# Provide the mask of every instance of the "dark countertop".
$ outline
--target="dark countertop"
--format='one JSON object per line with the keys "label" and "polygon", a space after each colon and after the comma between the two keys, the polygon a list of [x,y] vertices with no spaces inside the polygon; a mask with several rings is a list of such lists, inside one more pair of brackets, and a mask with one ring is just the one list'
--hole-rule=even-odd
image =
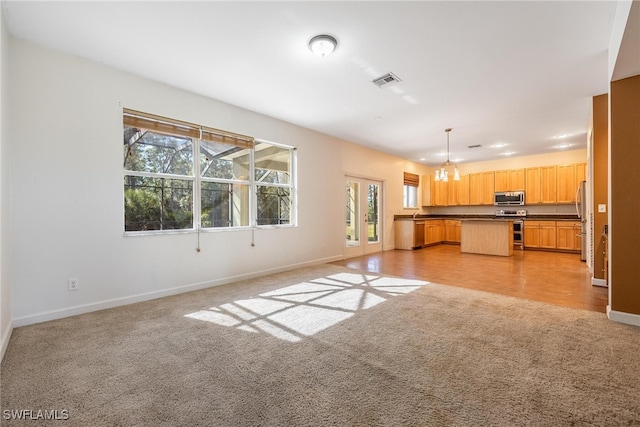
{"label": "dark countertop", "polygon": [[441,219],[451,219],[455,220],[474,219],[514,220],[518,219],[529,220],[540,220],[563,221],[579,221],[580,219],[577,215],[569,214],[531,214],[524,217],[497,217],[494,215],[488,214],[484,215],[480,214],[453,214],[445,215],[442,214],[438,215],[416,215],[415,219],[412,215],[395,215],[393,220],[418,220]]}

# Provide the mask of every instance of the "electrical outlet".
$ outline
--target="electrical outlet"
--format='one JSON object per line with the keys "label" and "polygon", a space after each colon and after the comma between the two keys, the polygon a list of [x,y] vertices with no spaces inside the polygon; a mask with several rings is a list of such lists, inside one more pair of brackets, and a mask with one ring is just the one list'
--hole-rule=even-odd
{"label": "electrical outlet", "polygon": [[606,213],[606,204],[598,204],[598,213]]}
{"label": "electrical outlet", "polygon": [[68,290],[70,291],[74,291],[79,289],[79,279],[77,278],[69,278],[68,283]]}

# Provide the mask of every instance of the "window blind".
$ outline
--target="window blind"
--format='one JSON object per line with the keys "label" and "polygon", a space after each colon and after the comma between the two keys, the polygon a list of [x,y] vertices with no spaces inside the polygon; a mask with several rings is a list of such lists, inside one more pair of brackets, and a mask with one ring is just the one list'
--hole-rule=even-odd
{"label": "window blind", "polygon": [[406,172],[404,172],[404,185],[416,187],[420,186],[419,185],[419,175]]}
{"label": "window blind", "polygon": [[131,127],[149,130],[155,132],[172,135],[176,135],[194,138],[199,138],[203,140],[250,149],[254,148],[254,138],[252,137],[190,123],[150,114],[128,109],[123,109],[123,125]]}

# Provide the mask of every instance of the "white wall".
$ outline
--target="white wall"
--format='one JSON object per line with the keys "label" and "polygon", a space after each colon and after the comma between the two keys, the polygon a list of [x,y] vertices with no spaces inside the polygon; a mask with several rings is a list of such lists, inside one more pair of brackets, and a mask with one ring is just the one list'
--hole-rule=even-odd
{"label": "white wall", "polygon": [[[11,241],[13,320],[17,326],[162,295],[231,281],[236,278],[341,258],[344,240],[344,172],[382,179],[387,187],[385,237],[392,246],[392,215],[402,210],[402,174],[403,170],[426,173],[422,166],[283,122],[20,40],[11,38],[9,44],[10,112]],[[251,231],[231,231],[202,233],[200,241],[202,252],[196,253],[196,235],[192,233],[171,235],[123,237],[122,114],[123,107],[197,123],[298,147],[298,228],[255,230],[256,247],[251,247]],[[69,277],[79,277],[79,291],[66,291]]]}
{"label": "white wall", "polygon": [[8,43],[9,37],[4,19],[4,5],[0,3],[0,361],[3,356],[11,334],[12,327],[11,296],[10,263],[8,259],[9,252],[9,241],[8,208],[9,190],[7,145],[8,103]]}

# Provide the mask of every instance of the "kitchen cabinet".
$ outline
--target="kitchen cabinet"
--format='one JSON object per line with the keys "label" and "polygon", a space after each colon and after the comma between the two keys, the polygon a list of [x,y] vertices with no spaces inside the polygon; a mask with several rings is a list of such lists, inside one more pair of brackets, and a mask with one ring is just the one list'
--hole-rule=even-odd
{"label": "kitchen cabinet", "polygon": [[512,170],[508,170],[496,171],[494,180],[496,192],[519,191],[525,190],[525,169],[514,169]]}
{"label": "kitchen cabinet", "polygon": [[433,185],[433,178],[429,175],[423,175],[421,180],[422,184],[422,206],[433,206],[432,196],[434,192]]}
{"label": "kitchen cabinet", "polygon": [[447,206],[457,206],[459,203],[458,191],[459,187],[459,181],[450,180],[446,186],[447,190],[446,201]]}
{"label": "kitchen cabinet", "polygon": [[556,249],[556,221],[534,221],[526,220],[524,223],[524,244],[525,248],[533,248]]}
{"label": "kitchen cabinet", "polygon": [[469,184],[469,175],[463,175],[457,183],[457,187],[458,205],[465,206],[470,205],[469,194],[470,189]]}
{"label": "kitchen cabinet", "polygon": [[469,205],[493,205],[494,201],[495,183],[495,175],[493,171],[489,172],[485,172],[469,174]]}
{"label": "kitchen cabinet", "polygon": [[459,181],[452,180],[447,183],[447,206],[469,205],[469,175],[462,175]]}
{"label": "kitchen cabinet", "polygon": [[466,206],[493,205],[493,192],[525,190],[526,204],[530,205],[541,204],[574,203],[577,189],[582,181],[586,179],[586,163],[576,163],[571,165],[561,166],[546,166],[474,173],[461,176],[460,181],[451,180],[447,182],[435,181],[433,175],[423,175],[423,206]]}
{"label": "kitchen cabinet", "polygon": [[469,219],[462,220],[461,235],[461,252],[503,256],[511,256],[513,253],[513,221],[500,221],[481,219],[477,220]]}
{"label": "kitchen cabinet", "polygon": [[586,179],[586,163],[578,163],[564,166],[557,166],[557,190],[556,203],[576,203],[577,190],[580,186],[580,183]]}
{"label": "kitchen cabinet", "polygon": [[581,182],[586,180],[586,163],[577,163],[575,166],[576,186],[575,184],[576,190],[579,186]]}
{"label": "kitchen cabinet", "polygon": [[447,186],[448,182],[436,181],[434,175],[422,175],[423,189],[422,206],[447,206]]}
{"label": "kitchen cabinet", "polygon": [[424,245],[428,245],[440,243],[444,240],[444,227],[443,220],[424,220]]}
{"label": "kitchen cabinet", "polygon": [[581,226],[580,222],[566,221],[556,221],[556,248],[564,250],[577,251],[581,251]]}
{"label": "kitchen cabinet", "polygon": [[408,250],[422,247],[424,244],[424,220],[396,220],[394,223],[394,229],[395,235],[394,237],[395,249]]}
{"label": "kitchen cabinet", "polygon": [[557,188],[556,203],[571,203],[575,202],[576,186],[576,164],[570,164],[572,165],[557,166]]}
{"label": "kitchen cabinet", "polygon": [[557,199],[556,200],[557,188],[557,166],[546,166],[544,167],[540,167],[541,191],[541,204],[555,204]]}
{"label": "kitchen cabinet", "polygon": [[460,243],[461,239],[461,220],[444,220],[444,241],[452,243]]}
{"label": "kitchen cabinet", "polygon": [[446,182],[435,180],[433,175],[423,175],[422,179],[423,185],[423,191],[422,206],[446,206],[469,205],[469,175],[463,175],[459,181],[456,181],[451,178]]}
{"label": "kitchen cabinet", "polygon": [[532,205],[544,203],[556,203],[557,185],[557,166],[540,166],[542,167],[529,168],[525,169],[525,195],[527,204]]}
{"label": "kitchen cabinet", "polygon": [[[580,189],[580,185],[582,181],[586,181],[586,163],[578,163],[574,166],[576,166],[575,176],[576,176],[575,186],[574,187],[576,192],[576,194],[579,187]],[[581,195],[577,194],[579,204],[583,200],[580,200],[580,196]]]}
{"label": "kitchen cabinet", "polygon": [[536,167],[532,168],[525,168],[525,202],[528,204],[540,204],[542,199],[541,194],[541,188],[540,167]]}
{"label": "kitchen cabinet", "polygon": [[541,167],[527,168],[525,171],[525,195],[527,204],[556,204],[557,190],[557,166],[545,166]]}
{"label": "kitchen cabinet", "polygon": [[452,182],[435,181],[435,177],[430,177],[433,181],[434,195],[432,199],[432,206],[447,206],[447,186]]}

